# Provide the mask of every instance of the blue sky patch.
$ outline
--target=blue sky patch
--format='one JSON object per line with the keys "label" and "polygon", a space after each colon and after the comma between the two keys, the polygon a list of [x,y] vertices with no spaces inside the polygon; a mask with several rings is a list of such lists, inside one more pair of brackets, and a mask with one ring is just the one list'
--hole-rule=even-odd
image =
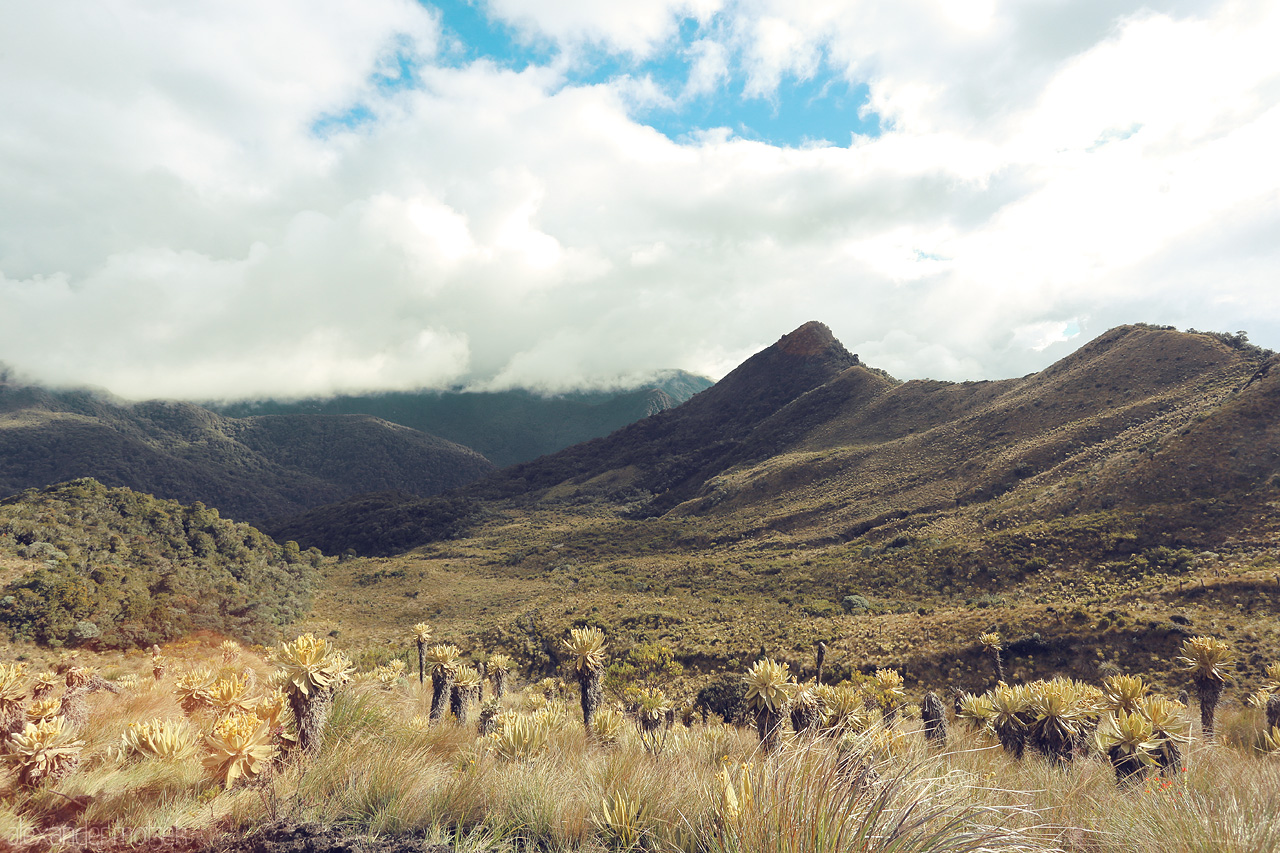
{"label": "blue sky patch", "polygon": [[[865,110],[869,95],[866,84],[853,85],[829,68],[811,79],[784,78],[769,98],[745,96],[746,74],[730,57],[729,77],[716,92],[680,100],[692,63],[687,47],[699,38],[714,34],[715,20],[703,23],[689,17],[680,23],[678,37],[654,55],[641,60],[597,46],[576,47],[574,61],[565,78],[565,86],[595,85],[627,77],[651,80],[670,100],[670,104],[635,105],[631,118],[654,128],[675,141],[688,141],[702,131],[725,127],[739,137],[787,147],[826,143],[847,147],[855,134],[875,137],[883,131],[877,114]],[[440,60],[457,68],[482,59],[516,71],[552,63],[558,56],[558,47],[549,39],[534,37],[488,15],[481,4],[459,0],[438,0],[426,4],[440,15],[444,43]],[[383,94],[417,84],[415,57],[403,47],[371,80]],[[358,127],[373,116],[367,108],[357,107],[342,114],[322,117],[313,128],[320,135],[342,127]]]}
{"label": "blue sky patch", "polygon": [[373,111],[365,103],[358,103],[346,109],[339,112],[323,114],[312,123],[311,130],[312,134],[321,138],[327,137],[334,133],[347,130],[354,130],[371,124],[376,119]]}

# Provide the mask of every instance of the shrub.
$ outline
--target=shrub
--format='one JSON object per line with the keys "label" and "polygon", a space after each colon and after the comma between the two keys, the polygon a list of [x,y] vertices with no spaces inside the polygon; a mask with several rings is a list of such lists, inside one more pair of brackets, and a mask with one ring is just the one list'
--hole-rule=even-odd
{"label": "shrub", "polygon": [[845,595],[840,603],[845,613],[855,615],[869,611],[871,608],[871,604],[867,598],[858,594]]}

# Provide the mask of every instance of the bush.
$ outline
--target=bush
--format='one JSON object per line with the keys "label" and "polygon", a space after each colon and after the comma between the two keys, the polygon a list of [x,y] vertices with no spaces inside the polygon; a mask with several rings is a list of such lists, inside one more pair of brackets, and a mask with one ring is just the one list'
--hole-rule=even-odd
{"label": "bush", "polygon": [[695,698],[695,707],[720,715],[725,723],[738,724],[744,720],[748,709],[745,698],[746,687],[741,676],[734,674],[725,674],[700,690]]}
{"label": "bush", "polygon": [[867,598],[858,594],[845,595],[841,602],[841,605],[845,613],[855,615],[869,611],[871,608],[871,604]]}
{"label": "bush", "polygon": [[819,601],[807,604],[801,607],[802,612],[810,616],[820,618],[837,616],[840,612],[840,608],[828,601]]}

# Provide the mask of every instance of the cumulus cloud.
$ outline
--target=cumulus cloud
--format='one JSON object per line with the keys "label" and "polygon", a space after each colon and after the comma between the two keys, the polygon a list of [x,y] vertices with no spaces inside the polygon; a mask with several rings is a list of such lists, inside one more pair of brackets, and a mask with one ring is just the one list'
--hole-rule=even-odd
{"label": "cumulus cloud", "polygon": [[[614,4],[489,0],[487,13],[560,51],[560,59],[518,67],[487,58],[460,63],[441,52],[449,14],[409,0],[371,0],[358,9],[336,2],[113,4],[109,11],[87,2],[25,5],[0,34],[0,101],[7,105],[0,166],[0,360],[43,382],[98,384],[124,395],[208,398],[450,386],[564,388],[615,385],[673,366],[718,375],[810,318],[826,321],[852,351],[903,378],[990,379],[1034,371],[1117,322],[1145,321],[1250,332],[1253,341],[1280,348],[1280,247],[1280,61],[1280,10],[1265,2],[1211,2],[1023,4],[995,0],[783,3],[779,0]],[[672,140],[645,123],[636,106],[675,110],[698,98],[778,98],[784,81],[827,78],[865,85],[886,132],[841,146],[781,146],[710,128]],[[587,46],[627,58],[618,74],[580,81],[561,59]],[[686,62],[686,76],[666,81],[634,63],[667,53]]]}

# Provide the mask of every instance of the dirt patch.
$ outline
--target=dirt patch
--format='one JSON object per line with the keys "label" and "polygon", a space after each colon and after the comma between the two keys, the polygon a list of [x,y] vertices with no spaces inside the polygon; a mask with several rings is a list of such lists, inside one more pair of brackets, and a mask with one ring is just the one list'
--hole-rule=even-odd
{"label": "dirt patch", "polygon": [[452,848],[410,835],[391,837],[373,837],[316,824],[276,824],[263,827],[244,835],[224,836],[209,833],[183,832],[119,834],[67,827],[66,832],[48,831],[19,845],[0,840],[0,853],[148,853],[452,853]]}
{"label": "dirt patch", "polygon": [[123,834],[82,828],[63,827],[45,831],[19,844],[0,839],[0,853],[101,853],[209,853],[212,840],[210,833],[180,832]]}
{"label": "dirt patch", "polygon": [[452,848],[447,845],[429,843],[424,839],[410,835],[394,837],[372,837],[345,833],[340,829],[312,824],[281,824],[263,828],[249,835],[234,839],[229,839],[202,849],[199,853],[452,853]]}

